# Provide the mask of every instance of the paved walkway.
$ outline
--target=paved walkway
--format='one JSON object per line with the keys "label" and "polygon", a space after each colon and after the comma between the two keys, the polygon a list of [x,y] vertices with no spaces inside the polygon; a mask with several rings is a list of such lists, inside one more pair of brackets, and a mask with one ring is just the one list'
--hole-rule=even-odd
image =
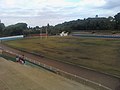
{"label": "paved walkway", "polygon": [[27,57],[32,58],[30,59],[35,60],[50,66],[52,66],[59,69],[70,73],[84,78],[90,80],[101,84],[112,89],[113,90],[120,90],[115,88],[119,88],[120,82],[120,80],[117,78],[104,74],[97,72],[82,68],[71,65],[56,61],[52,60],[48,60],[35,55],[30,54],[28,53],[22,52],[18,50],[16,50],[6,46],[0,44],[0,47],[4,48],[5,50],[9,50],[18,54],[23,54]]}

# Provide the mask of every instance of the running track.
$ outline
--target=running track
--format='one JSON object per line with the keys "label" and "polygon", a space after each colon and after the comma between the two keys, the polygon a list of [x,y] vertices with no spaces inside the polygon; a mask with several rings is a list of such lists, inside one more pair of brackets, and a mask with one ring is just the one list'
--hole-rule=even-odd
{"label": "running track", "polygon": [[83,68],[78,67],[71,65],[56,61],[52,60],[45,59],[35,55],[29,54],[31,53],[22,52],[18,50],[14,49],[4,45],[0,44],[0,47],[4,48],[4,50],[8,50],[14,52],[18,54],[23,54],[26,56],[24,57],[32,58],[30,59],[35,60],[45,64],[59,69],[72,74],[82,77],[95,82],[99,83],[112,89],[113,90],[120,90],[120,81],[119,79],[105,74],[98,72],[93,71]]}
{"label": "running track", "polygon": [[72,36],[81,37],[87,37],[100,38],[107,38],[120,39],[120,35],[103,35],[91,34],[72,34]]}

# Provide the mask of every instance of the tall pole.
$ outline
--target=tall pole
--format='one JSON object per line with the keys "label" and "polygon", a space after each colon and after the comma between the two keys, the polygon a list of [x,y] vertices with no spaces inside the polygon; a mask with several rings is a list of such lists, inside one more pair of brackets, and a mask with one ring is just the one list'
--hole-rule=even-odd
{"label": "tall pole", "polygon": [[48,34],[47,28],[46,26],[46,39]]}
{"label": "tall pole", "polygon": [[42,27],[40,30],[40,37],[42,40]]}
{"label": "tall pole", "polygon": [[40,39],[41,32],[40,28],[39,31],[40,29],[39,33],[39,37]]}

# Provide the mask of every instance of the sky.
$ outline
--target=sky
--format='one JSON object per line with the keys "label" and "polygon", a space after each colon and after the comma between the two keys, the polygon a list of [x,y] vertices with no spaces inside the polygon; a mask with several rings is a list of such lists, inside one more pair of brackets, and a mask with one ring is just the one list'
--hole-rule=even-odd
{"label": "sky", "polygon": [[65,22],[65,21],[69,21],[73,20],[86,18],[90,17],[94,17],[97,15],[101,17],[104,17],[113,16],[119,12],[120,8],[120,4],[119,0],[0,0],[0,20],[7,26],[12,24],[21,23],[21,22],[29,24],[27,25],[32,27],[37,26],[44,26],[48,24],[49,23],[50,25],[54,25]]}

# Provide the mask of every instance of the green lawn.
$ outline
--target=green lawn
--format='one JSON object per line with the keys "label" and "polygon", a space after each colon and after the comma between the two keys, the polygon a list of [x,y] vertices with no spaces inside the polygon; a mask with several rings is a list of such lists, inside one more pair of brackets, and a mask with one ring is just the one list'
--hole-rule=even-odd
{"label": "green lawn", "polygon": [[47,39],[45,38],[35,38],[19,40],[5,42],[5,44],[7,44],[13,47],[21,49],[28,51],[34,52],[44,56],[46,58],[52,59],[54,60],[58,60],[66,63],[73,64],[79,66],[84,66],[101,71],[109,73],[120,76],[120,40],[108,39],[102,39],[86,38],[68,37],[48,37]]}

